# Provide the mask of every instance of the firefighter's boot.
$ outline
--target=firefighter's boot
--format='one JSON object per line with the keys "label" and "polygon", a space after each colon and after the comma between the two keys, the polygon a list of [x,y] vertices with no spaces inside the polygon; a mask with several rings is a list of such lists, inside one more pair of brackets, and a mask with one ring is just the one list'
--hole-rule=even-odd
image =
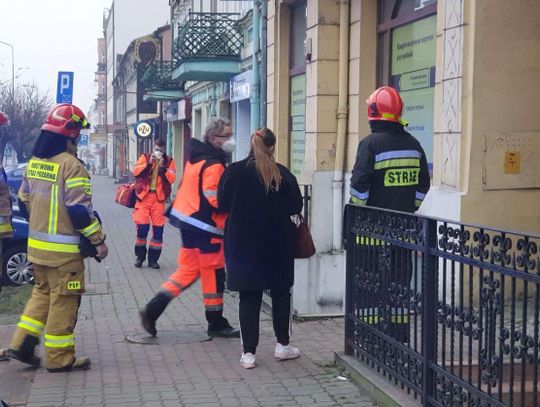
{"label": "firefighter's boot", "polygon": [[148,267],[155,269],[160,269],[158,262],[157,262],[160,256],[161,252],[161,248],[157,249],[156,249],[151,246],[148,251]]}
{"label": "firefighter's boot", "polygon": [[39,338],[31,335],[26,335],[19,349],[15,349],[9,348],[7,352],[9,358],[17,360],[21,362],[29,365],[33,368],[38,368],[41,363],[41,359],[35,355],[35,349],[39,342]]}
{"label": "firefighter's boot", "polygon": [[82,357],[84,358],[74,358],[72,362],[72,363],[67,366],[61,368],[57,368],[47,369],[49,372],[53,373],[64,372],[79,371],[86,370],[90,369],[91,365],[91,362],[89,358],[88,358]]}
{"label": "firefighter's boot", "polygon": [[222,310],[218,311],[206,311],[205,315],[208,322],[208,327],[207,334],[213,337],[236,338],[240,338],[240,333],[238,329],[233,328],[229,323],[227,319],[221,314],[223,314]]}
{"label": "firefighter's boot", "polygon": [[142,245],[137,245],[136,244],[135,249],[136,260],[134,265],[138,268],[142,267],[143,262],[146,260],[147,249],[145,244],[143,247]]}
{"label": "firefighter's boot", "polygon": [[172,299],[172,297],[169,293],[165,292],[159,292],[149,301],[145,308],[140,311],[141,322],[143,327],[152,337],[157,337],[156,322],[159,317],[164,311],[169,303]]}

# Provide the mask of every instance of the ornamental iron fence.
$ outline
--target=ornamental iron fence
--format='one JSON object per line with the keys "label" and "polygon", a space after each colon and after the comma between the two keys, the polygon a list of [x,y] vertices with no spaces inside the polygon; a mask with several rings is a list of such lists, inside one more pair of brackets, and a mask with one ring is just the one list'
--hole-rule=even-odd
{"label": "ornamental iron fence", "polygon": [[345,353],[356,357],[369,365],[426,406],[539,406],[538,380],[540,339],[539,323],[540,299],[540,260],[538,252],[540,236],[361,206],[347,205],[345,224],[347,250]]}
{"label": "ornamental iron fence", "polygon": [[173,57],[181,63],[183,59],[202,58],[215,58],[240,59],[240,53],[243,42],[243,36],[237,20],[239,15],[235,13],[200,13],[190,12],[185,20],[178,25],[178,33],[173,46]]}
{"label": "ornamental iron fence", "polygon": [[141,82],[143,88],[147,90],[175,90],[181,88],[181,82],[173,80],[171,74],[174,64],[172,61],[154,61],[142,69]]}

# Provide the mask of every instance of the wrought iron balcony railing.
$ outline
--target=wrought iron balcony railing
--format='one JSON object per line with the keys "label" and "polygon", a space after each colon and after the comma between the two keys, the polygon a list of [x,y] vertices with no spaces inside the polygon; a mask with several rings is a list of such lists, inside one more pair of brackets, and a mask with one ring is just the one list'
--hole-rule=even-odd
{"label": "wrought iron balcony railing", "polygon": [[174,63],[171,61],[155,61],[148,65],[143,72],[141,79],[142,87],[147,90],[169,90],[180,89],[181,83],[172,79],[171,74]]}
{"label": "wrought iron balcony railing", "polygon": [[183,59],[202,58],[216,58],[239,59],[243,40],[243,36],[237,21],[238,13],[200,13],[190,12],[184,22],[179,24],[178,29],[178,34],[173,46],[173,55],[176,60],[182,61]]}

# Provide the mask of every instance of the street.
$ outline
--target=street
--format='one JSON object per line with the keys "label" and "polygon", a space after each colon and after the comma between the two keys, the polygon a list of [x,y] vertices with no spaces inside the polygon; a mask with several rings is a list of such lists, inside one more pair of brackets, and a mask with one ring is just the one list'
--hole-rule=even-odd
{"label": "street", "polygon": [[[0,398],[15,406],[247,406],[371,406],[375,404],[334,366],[334,352],[343,350],[343,318],[294,322],[291,343],[300,348],[303,354],[301,358],[285,362],[277,362],[273,356],[275,340],[270,315],[266,312],[261,313],[261,339],[257,354],[257,368],[245,371],[239,364],[241,348],[239,339],[214,339],[210,341],[175,344],[168,333],[162,344],[152,345],[130,344],[125,336],[142,334],[138,313],[176,266],[176,257],[180,241],[177,230],[167,225],[165,230],[163,255],[160,260],[161,270],[133,268],[135,231],[130,210],[114,203],[115,186],[110,178],[96,176],[92,179],[94,186],[94,206],[102,218],[110,252],[104,263],[87,260],[87,292],[83,297],[75,333],[77,354],[92,359],[92,370],[81,372],[50,374],[43,367],[34,371],[15,361],[0,362]],[[200,285],[198,283],[172,303],[158,322],[158,331],[170,331],[204,334],[206,330]],[[238,299],[234,292],[225,296],[225,316],[237,327]],[[14,325],[0,327],[0,347],[7,346]]]}

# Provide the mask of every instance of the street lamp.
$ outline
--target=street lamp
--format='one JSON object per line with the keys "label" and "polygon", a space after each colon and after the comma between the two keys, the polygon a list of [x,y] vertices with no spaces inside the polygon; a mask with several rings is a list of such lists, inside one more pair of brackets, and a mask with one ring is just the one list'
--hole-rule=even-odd
{"label": "street lamp", "polygon": [[15,95],[15,82],[14,57],[14,48],[12,44],[7,43],[3,41],[0,41],[0,44],[3,44],[10,47],[11,48],[12,64],[12,96],[14,99]]}

